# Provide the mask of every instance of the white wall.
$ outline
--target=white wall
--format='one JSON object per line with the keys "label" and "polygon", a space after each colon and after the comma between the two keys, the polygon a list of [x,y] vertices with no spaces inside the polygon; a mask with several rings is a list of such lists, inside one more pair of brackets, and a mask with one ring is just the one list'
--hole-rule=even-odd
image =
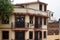
{"label": "white wall", "polygon": [[31,4],[27,5],[27,8],[31,8],[34,9],[39,10],[39,4],[38,3],[36,4]]}

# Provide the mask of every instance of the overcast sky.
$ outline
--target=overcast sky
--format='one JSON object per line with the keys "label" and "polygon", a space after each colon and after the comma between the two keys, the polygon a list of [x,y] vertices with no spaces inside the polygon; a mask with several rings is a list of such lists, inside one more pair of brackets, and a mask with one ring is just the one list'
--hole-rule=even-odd
{"label": "overcast sky", "polygon": [[[44,2],[48,4],[48,10],[50,10],[54,12],[54,19],[58,20],[60,17],[60,0],[41,0],[39,1]],[[29,2],[38,1],[36,0],[14,0],[14,3],[22,3]]]}

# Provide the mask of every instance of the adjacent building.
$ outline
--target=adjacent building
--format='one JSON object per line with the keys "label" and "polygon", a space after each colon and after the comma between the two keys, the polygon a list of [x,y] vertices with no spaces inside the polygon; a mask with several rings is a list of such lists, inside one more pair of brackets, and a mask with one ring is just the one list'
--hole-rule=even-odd
{"label": "adjacent building", "polygon": [[47,30],[48,28],[48,33],[47,40],[60,40],[60,18],[59,21],[50,22],[48,23],[48,27]]}
{"label": "adjacent building", "polygon": [[35,2],[25,3],[19,4],[15,4],[14,6],[14,10],[11,16],[7,18],[9,19],[8,20],[4,20],[3,16],[2,18],[2,22],[0,22],[0,40],[47,40],[47,27],[48,15],[46,11],[47,11],[47,4],[39,1]]}
{"label": "adjacent building", "polygon": [[54,17],[54,12],[49,10],[47,10],[48,16],[49,16],[48,20],[49,24],[51,22],[57,21],[56,20]]}

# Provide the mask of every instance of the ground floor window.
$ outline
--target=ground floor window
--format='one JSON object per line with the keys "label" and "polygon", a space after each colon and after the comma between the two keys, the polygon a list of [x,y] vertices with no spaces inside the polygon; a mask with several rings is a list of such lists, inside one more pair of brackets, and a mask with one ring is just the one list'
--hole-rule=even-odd
{"label": "ground floor window", "polygon": [[40,39],[42,39],[42,31],[40,31]]}
{"label": "ground floor window", "polygon": [[29,39],[33,39],[33,32],[31,30],[29,33]]}
{"label": "ground floor window", "polygon": [[38,31],[36,31],[35,34],[35,39],[33,40],[38,40]]}
{"label": "ground floor window", "polygon": [[46,38],[46,31],[44,31],[44,38]]}
{"label": "ground floor window", "polygon": [[2,39],[9,39],[9,31],[2,31]]}

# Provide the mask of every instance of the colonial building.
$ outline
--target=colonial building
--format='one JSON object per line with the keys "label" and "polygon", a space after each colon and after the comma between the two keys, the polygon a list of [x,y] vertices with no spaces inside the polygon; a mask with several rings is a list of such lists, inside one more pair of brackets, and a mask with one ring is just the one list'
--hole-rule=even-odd
{"label": "colonial building", "polygon": [[60,18],[59,21],[56,21],[48,23],[48,27],[47,30],[48,28],[48,33],[47,40],[60,40]]}
{"label": "colonial building", "polygon": [[25,3],[19,4],[15,4],[14,6],[14,10],[11,16],[7,18],[9,19],[8,20],[4,20],[4,18],[2,18],[2,22],[0,22],[0,40],[47,40],[47,23],[48,15],[46,11],[47,11],[47,4],[39,1],[35,2]]}

